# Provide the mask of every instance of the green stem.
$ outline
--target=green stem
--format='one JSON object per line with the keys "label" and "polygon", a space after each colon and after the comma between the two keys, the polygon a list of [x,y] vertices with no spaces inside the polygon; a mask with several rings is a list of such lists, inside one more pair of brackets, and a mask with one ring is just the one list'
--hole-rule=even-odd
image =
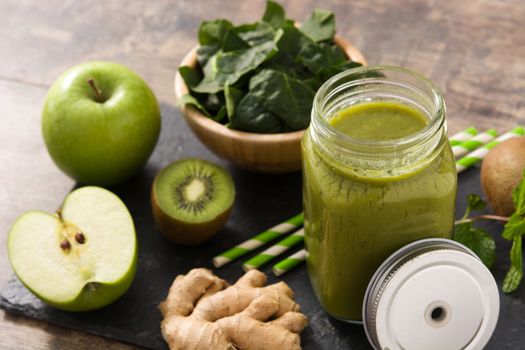
{"label": "green stem", "polygon": [[471,212],[470,208],[467,208],[464,215],[463,216],[459,221],[467,220],[469,215],[470,215],[470,210]]}
{"label": "green stem", "polygon": [[491,220],[503,222],[508,222],[510,218],[508,217],[495,215],[485,214],[487,215],[482,215],[474,217],[468,218],[463,218],[459,220],[455,221],[455,225],[463,224],[466,223],[470,223],[474,222],[478,220]]}

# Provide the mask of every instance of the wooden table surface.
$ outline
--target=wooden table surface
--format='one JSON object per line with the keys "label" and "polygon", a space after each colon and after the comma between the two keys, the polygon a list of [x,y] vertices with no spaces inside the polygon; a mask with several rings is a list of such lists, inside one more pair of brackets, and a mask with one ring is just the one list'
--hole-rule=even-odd
{"label": "wooden table surface", "polygon": [[[219,17],[231,19],[235,23],[253,22],[262,15],[264,1],[183,0],[164,1],[77,1],[69,0],[43,1],[14,0],[0,2],[0,111],[3,121],[0,125],[0,181],[2,185],[0,196],[0,285],[4,284],[12,273],[6,254],[6,236],[12,222],[22,212],[33,209],[50,210],[57,207],[74,184],[54,166],[44,147],[40,131],[40,112],[47,89],[55,78],[66,68],[88,60],[108,60],[122,63],[139,73],[151,86],[161,102],[173,104],[172,78],[182,57],[196,42],[196,31],[201,21]],[[281,1],[291,19],[304,19],[316,6],[336,12],[338,33],[351,41],[365,54],[370,64],[393,64],[411,68],[429,77],[442,89],[447,105],[449,130],[453,133],[472,124],[480,129],[494,127],[503,132],[518,123],[525,124],[525,33],[522,29],[525,16],[525,2],[518,0],[502,0],[438,1],[432,0]],[[0,311],[0,349],[129,349],[133,347],[79,332],[67,330],[27,318],[10,315]],[[163,118],[180,118],[179,112]]]}

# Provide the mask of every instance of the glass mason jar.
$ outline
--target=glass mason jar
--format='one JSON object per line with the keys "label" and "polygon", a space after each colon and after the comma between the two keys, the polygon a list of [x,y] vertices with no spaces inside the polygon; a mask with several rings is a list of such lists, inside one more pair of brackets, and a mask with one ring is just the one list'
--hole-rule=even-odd
{"label": "glass mason jar", "polygon": [[[402,68],[385,66],[354,68],[330,78],[317,92],[313,105],[311,123],[302,140],[303,162],[303,193],[308,273],[314,290],[325,311],[339,320],[360,322],[365,289],[375,271],[390,254],[408,243],[425,238],[450,238],[453,228],[457,182],[454,158],[446,135],[445,106],[442,96],[429,80],[418,74]],[[407,136],[393,140],[355,139],[335,128],[328,122],[340,111],[350,106],[371,102],[391,102],[407,106],[420,112],[428,120],[423,128]]]}

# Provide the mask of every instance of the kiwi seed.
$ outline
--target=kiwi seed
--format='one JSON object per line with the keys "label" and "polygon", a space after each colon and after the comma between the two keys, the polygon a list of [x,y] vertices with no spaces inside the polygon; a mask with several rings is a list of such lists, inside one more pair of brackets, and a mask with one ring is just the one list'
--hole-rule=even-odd
{"label": "kiwi seed", "polygon": [[151,198],[153,213],[162,234],[168,238],[180,244],[191,245],[200,243],[211,237],[224,226],[229,216],[234,201],[235,191],[233,180],[226,170],[216,165],[206,161],[197,159],[188,159],[174,162],[159,172],[153,184]]}

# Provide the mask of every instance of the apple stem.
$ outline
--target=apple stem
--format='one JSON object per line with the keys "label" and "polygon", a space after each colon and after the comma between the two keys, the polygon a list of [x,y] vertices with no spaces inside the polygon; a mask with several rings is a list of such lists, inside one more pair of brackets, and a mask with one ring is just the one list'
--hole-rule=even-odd
{"label": "apple stem", "polygon": [[90,86],[94,92],[95,96],[95,98],[97,101],[98,102],[103,102],[103,96],[101,90],[98,89],[95,83],[94,78],[90,78],[87,82]]}

